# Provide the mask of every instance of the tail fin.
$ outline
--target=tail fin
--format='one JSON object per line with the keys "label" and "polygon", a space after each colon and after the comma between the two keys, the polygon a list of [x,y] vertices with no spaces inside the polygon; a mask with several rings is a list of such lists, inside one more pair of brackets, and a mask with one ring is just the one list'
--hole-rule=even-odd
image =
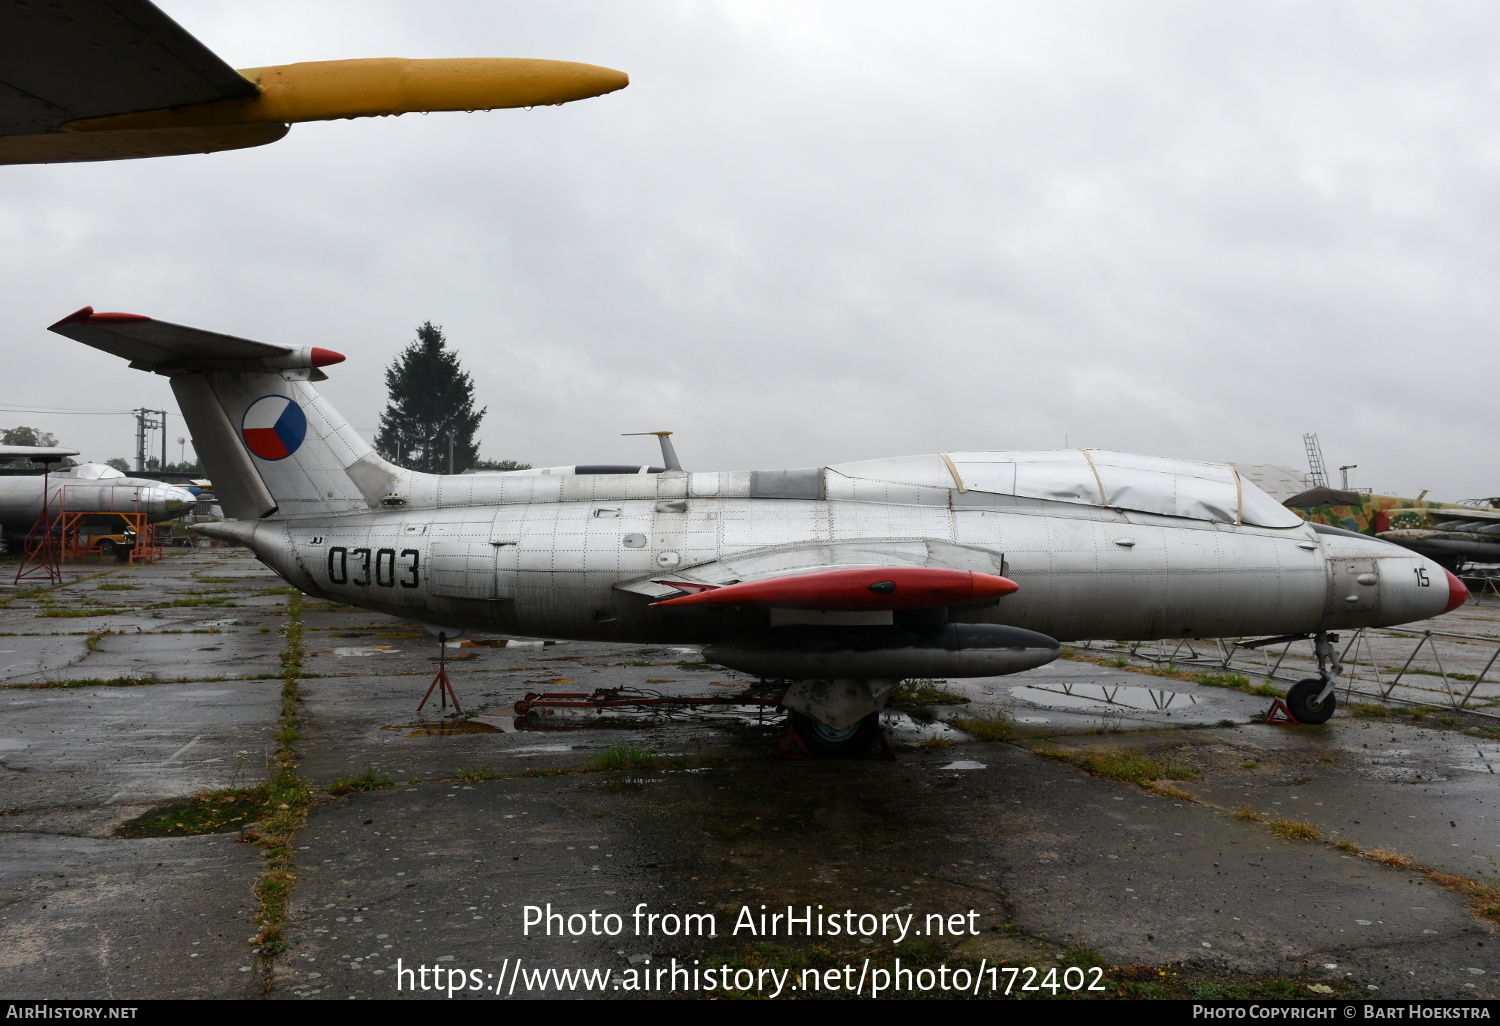
{"label": "tail fin", "polygon": [[377,507],[389,493],[409,494],[419,475],[388,464],[353,430],[312,384],[327,378],[320,368],[341,362],[345,357],[324,348],[271,345],[181,326],[133,314],[97,313],[87,307],[50,326],[53,331],[130,361],[130,367],[168,376],[193,440],[227,516],[254,520],[275,514],[330,513]]}

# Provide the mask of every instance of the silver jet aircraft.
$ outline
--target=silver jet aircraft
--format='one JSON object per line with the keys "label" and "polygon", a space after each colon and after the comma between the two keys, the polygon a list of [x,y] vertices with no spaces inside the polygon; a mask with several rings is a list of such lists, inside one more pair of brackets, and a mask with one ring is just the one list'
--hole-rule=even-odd
{"label": "silver jet aircraft", "polygon": [[[182,516],[193,508],[196,497],[190,490],[152,480],[131,478],[110,466],[87,463],[61,470],[54,470],[50,475],[0,476],[0,526],[11,549],[18,552],[23,546],[26,536],[42,516],[45,496],[54,515],[61,507],[76,513],[145,513],[151,524]],[[31,447],[0,447],[0,459],[10,456],[25,456],[34,460],[44,453],[76,454],[76,450],[38,450],[34,453],[21,451]]]}
{"label": "silver jet aircraft", "polygon": [[783,700],[804,743],[819,754],[855,754],[871,743],[888,693],[902,677],[992,677],[1050,663],[1065,640],[1312,636],[1323,673],[1292,687],[1287,703],[1301,722],[1324,723],[1333,712],[1340,667],[1330,631],[1404,623],[1441,614],[1468,598],[1458,578],[1419,554],[1378,540],[1302,521],[1228,466],[1095,450],[949,452],[790,470],[690,473],[669,467],[660,473],[540,471],[448,476],[414,473],[384,461],[313,386],[343,356],[325,349],[264,344],[126,314],[97,314],[85,307],[50,329],[168,377],[230,522],[199,526],[201,533],[245,543],[266,565],[309,594],[423,622],[451,633],[466,628],[561,638],[706,644],[705,658],[749,673],[792,681]]}

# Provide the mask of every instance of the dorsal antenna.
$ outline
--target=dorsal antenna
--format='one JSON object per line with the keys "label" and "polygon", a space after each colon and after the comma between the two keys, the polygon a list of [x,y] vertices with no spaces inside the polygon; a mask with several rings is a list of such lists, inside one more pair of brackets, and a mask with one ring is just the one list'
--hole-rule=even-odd
{"label": "dorsal antenna", "polygon": [[668,471],[682,472],[683,469],[670,438],[672,431],[649,431],[641,432],[622,433],[622,437],[653,435],[657,437],[660,443],[664,467]]}

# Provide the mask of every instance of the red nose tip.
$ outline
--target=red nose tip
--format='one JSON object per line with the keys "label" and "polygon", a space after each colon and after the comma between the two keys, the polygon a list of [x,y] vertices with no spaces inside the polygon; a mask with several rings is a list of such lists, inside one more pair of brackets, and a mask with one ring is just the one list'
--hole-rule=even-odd
{"label": "red nose tip", "polygon": [[321,367],[345,362],[345,356],[329,349],[317,347],[312,347],[310,355],[312,367]]}
{"label": "red nose tip", "polygon": [[1450,612],[1462,606],[1470,597],[1469,591],[1460,579],[1450,571],[1445,570],[1449,586],[1449,601],[1444,612]]}

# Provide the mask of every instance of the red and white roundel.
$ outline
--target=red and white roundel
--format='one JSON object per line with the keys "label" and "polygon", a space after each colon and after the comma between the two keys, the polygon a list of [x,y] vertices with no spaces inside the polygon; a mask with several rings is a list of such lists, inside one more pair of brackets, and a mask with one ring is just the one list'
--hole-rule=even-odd
{"label": "red and white roundel", "polygon": [[272,461],[284,459],[295,453],[304,441],[307,428],[306,416],[297,403],[288,397],[277,395],[269,395],[258,399],[249,406],[242,420],[242,436],[249,451],[261,459]]}

